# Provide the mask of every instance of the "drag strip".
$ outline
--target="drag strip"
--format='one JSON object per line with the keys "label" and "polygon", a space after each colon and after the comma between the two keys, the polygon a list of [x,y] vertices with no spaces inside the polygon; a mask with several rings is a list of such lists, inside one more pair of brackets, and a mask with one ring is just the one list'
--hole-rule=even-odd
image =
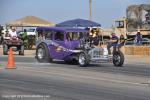
{"label": "drag strip", "polygon": [[[33,56],[31,57],[27,57],[15,55],[15,61],[16,67],[20,66],[29,67],[45,69],[51,67],[56,67],[60,68],[62,67],[70,69],[76,69],[92,71],[96,72],[100,72],[111,73],[115,74],[116,73],[126,75],[136,76],[140,76],[149,78],[150,76],[150,68],[149,64],[141,64],[133,63],[133,64],[126,62],[125,63],[123,67],[114,67],[113,64],[105,63],[104,63],[97,65],[90,65],[87,67],[79,67],[78,65],[66,64],[62,61],[55,61],[51,63],[38,63],[36,60]],[[4,69],[4,66],[6,66],[7,62],[7,56],[0,56],[0,63],[1,61]]]}
{"label": "drag strip", "polygon": [[[31,67],[21,67],[17,66],[19,67],[18,69],[10,70],[1,70],[0,73],[0,94],[7,94],[11,95],[16,94],[28,95],[30,94],[49,95],[50,97],[51,98],[46,98],[43,100],[100,100],[98,99],[107,100],[148,100],[150,97],[149,95],[150,91],[149,86],[145,84],[139,84],[130,82],[120,81],[122,80],[120,79],[130,78],[125,76],[124,78],[122,75],[122,78],[120,76],[113,74],[109,75],[106,73],[95,73],[90,71],[86,71],[77,69],[69,69],[64,67],[60,68],[56,67],[52,67],[47,69],[34,69]],[[135,79],[135,77],[129,77],[132,78],[130,79]],[[143,80],[140,77],[139,80]],[[35,100],[40,100],[41,98],[37,99]],[[116,77],[113,76],[115,75]],[[116,78],[118,77],[119,79]],[[29,100],[31,99],[26,99]]]}

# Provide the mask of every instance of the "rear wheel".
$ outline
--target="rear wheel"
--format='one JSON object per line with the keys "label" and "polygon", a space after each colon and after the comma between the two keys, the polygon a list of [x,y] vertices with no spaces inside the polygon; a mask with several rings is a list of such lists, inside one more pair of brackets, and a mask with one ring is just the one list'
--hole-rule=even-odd
{"label": "rear wheel", "polygon": [[113,62],[114,66],[121,67],[122,67],[122,66],[124,62],[124,56],[122,52],[120,51],[116,51],[115,53],[114,51],[113,58]]}
{"label": "rear wheel", "polygon": [[48,62],[52,61],[51,56],[50,58],[48,47],[47,48],[46,44],[42,43],[40,44],[39,44],[36,50],[36,57],[37,61],[42,63],[43,62]]}
{"label": "rear wheel", "polygon": [[85,52],[81,52],[79,55],[78,60],[78,62],[81,67],[85,67],[89,64],[89,60],[87,54]]}
{"label": "rear wheel", "polygon": [[3,55],[7,55],[8,53],[8,47],[5,43],[3,46]]}

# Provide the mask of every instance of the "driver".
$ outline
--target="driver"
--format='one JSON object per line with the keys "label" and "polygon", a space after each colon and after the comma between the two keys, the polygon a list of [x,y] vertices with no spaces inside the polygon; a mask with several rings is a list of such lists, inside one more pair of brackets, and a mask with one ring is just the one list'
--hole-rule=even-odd
{"label": "driver", "polygon": [[107,46],[109,56],[110,55],[111,55],[110,47],[111,48],[113,45],[113,51],[117,50],[116,49],[116,47],[118,43],[118,38],[115,33],[111,33],[111,36]]}
{"label": "driver", "polygon": [[66,37],[67,41],[71,41],[72,40],[71,35],[73,33],[68,33]]}
{"label": "driver", "polygon": [[12,27],[9,33],[11,37],[17,37],[17,35],[15,27]]}

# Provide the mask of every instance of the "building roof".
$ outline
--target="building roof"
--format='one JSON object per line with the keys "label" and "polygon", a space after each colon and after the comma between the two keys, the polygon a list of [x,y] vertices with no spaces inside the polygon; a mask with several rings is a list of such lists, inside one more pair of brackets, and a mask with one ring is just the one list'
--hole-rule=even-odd
{"label": "building roof", "polygon": [[7,25],[12,26],[53,26],[56,24],[52,23],[51,23],[47,21],[37,17],[33,16],[27,16],[26,17],[10,22],[7,23]]}

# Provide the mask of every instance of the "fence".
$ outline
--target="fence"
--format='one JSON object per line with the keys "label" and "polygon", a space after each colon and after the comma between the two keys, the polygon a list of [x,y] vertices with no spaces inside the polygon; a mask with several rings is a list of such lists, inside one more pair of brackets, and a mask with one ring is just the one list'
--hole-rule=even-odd
{"label": "fence", "polygon": [[[141,45],[137,45],[132,41],[128,41],[124,44],[126,45],[122,47],[121,50],[125,55],[139,55],[146,56],[150,56],[150,41],[143,41]],[[107,45],[107,41],[101,41],[100,44],[102,44],[106,46]]]}
{"label": "fence", "polygon": [[[126,40],[125,45],[138,45],[133,41],[127,41]],[[142,41],[141,44],[142,46],[146,46],[150,45],[150,41]],[[98,43],[105,45],[107,45],[108,41],[101,41]]]}
{"label": "fence", "polygon": [[126,55],[145,55],[150,56],[150,46],[137,46],[131,45],[127,45],[123,47],[122,46],[121,51],[124,51],[122,52]]}
{"label": "fence", "polygon": [[[137,44],[133,41],[126,41],[125,45],[135,45]],[[142,41],[141,45],[150,45],[150,41]]]}

